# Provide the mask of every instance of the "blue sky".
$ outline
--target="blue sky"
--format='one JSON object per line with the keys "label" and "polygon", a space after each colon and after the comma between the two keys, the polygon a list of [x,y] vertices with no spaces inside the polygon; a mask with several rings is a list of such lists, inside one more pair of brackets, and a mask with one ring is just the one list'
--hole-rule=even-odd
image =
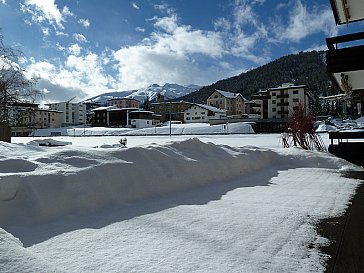
{"label": "blue sky", "polygon": [[363,22],[336,27],[329,0],[181,0],[158,1],[154,0],[26,0],[0,0],[0,26],[6,45],[21,49],[25,56],[21,60],[21,65],[29,76],[39,77],[38,88],[44,92],[44,101],[62,101],[77,95],[79,100],[107,92],[129,90],[145,87],[154,83],[162,84],[167,83],[208,85],[221,79],[236,75],[286,55],[302,51],[325,50],[325,38],[363,30]]}

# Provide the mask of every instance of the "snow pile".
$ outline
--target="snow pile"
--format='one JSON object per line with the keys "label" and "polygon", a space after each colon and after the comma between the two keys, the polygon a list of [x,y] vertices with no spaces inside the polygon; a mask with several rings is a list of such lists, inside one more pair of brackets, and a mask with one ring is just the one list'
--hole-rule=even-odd
{"label": "snow pile", "polygon": [[207,135],[216,134],[246,134],[255,133],[252,127],[249,123],[239,122],[240,123],[235,123],[215,125],[210,125],[205,123],[187,124],[172,124],[171,128],[168,126],[157,127],[134,130],[125,133],[122,135],[169,135],[170,133],[173,135],[198,135],[203,134]]}
{"label": "snow pile", "polygon": [[55,134],[62,136],[111,136],[134,135],[169,135],[170,133],[173,135],[180,135],[223,134],[245,134],[254,133],[253,129],[249,123],[238,122],[240,123],[223,124],[210,126],[208,123],[185,124],[172,124],[171,129],[169,126],[153,127],[140,129],[122,128],[94,127],[85,127],[59,128],[36,129],[32,134],[32,136],[39,137],[51,136]]}
{"label": "snow pile", "polygon": [[[78,151],[74,149],[64,147],[60,148],[54,147],[52,151],[45,151],[35,150],[32,146],[24,147],[24,151],[20,157],[14,154],[13,159],[2,159],[0,163],[1,168],[0,172],[1,182],[0,201],[3,201],[0,211],[0,218],[3,224],[14,224],[43,222],[75,212],[86,213],[113,204],[122,204],[156,195],[206,184],[217,181],[224,181],[249,172],[267,167],[277,160],[277,154],[271,151],[264,151],[246,148],[242,151],[226,147],[222,148],[210,143],[204,143],[196,139],[191,139],[184,142],[175,143],[165,146],[154,145],[147,147],[137,147],[126,149],[99,149]],[[1,146],[2,154],[10,154],[11,145],[6,150]],[[24,153],[29,157],[24,159]]]}
{"label": "snow pile", "polygon": [[292,148],[288,149],[270,149],[252,146],[236,147],[201,142],[196,137],[188,140],[159,145],[155,144],[122,149],[118,147],[96,148],[72,145],[51,148],[32,145],[0,143],[0,271],[5,272],[265,272],[324,272],[325,257],[318,249],[328,241],[318,235],[315,226],[320,219],[337,216],[343,213],[360,181],[341,177],[342,171],[361,169],[329,154]]}
{"label": "snow pile", "polygon": [[56,268],[39,257],[30,250],[29,249],[25,249],[20,241],[9,233],[4,230],[0,227],[0,272],[7,272],[11,273],[14,272],[60,272],[60,269],[56,270]]}
{"label": "snow pile", "polygon": [[325,132],[336,131],[338,130],[338,128],[332,125],[328,125],[323,123],[324,124],[319,124],[316,130],[317,133]]}
{"label": "snow pile", "polygon": [[97,127],[87,127],[79,126],[77,127],[72,127],[52,128],[38,129],[34,131],[31,135],[31,136],[38,137],[61,136],[103,136],[122,135],[122,134],[130,131],[134,129],[126,128],[119,128]]}

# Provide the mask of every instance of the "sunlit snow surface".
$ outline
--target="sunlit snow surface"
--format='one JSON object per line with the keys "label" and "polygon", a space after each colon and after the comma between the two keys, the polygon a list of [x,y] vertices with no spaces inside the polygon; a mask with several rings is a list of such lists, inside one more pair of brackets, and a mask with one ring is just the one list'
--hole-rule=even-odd
{"label": "sunlit snow surface", "polygon": [[343,171],[359,169],[354,165],[325,153],[305,151],[298,148],[282,149],[278,135],[244,135],[148,137],[128,136],[126,149],[117,145],[122,137],[59,137],[54,139],[73,144],[60,147],[41,147],[28,143],[36,138],[13,138],[13,144],[0,143],[0,272],[323,272],[326,258],[318,249],[329,242],[318,235],[315,226],[319,220],[343,214],[360,181],[342,177]]}

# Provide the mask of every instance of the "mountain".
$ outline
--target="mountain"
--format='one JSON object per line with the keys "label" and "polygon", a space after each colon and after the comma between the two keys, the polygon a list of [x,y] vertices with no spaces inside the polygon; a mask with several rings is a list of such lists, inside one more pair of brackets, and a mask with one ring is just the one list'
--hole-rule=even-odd
{"label": "mountain", "polygon": [[145,88],[137,89],[139,90],[134,90],[115,92],[104,93],[100,95],[90,98],[83,102],[99,102],[103,105],[106,105],[108,99],[117,98],[133,98],[139,100],[142,104],[148,95],[150,101],[155,100],[158,94],[164,95],[166,99],[175,99],[184,96],[201,88],[201,87],[196,85],[192,85],[182,86],[182,85],[166,83],[165,85],[161,86],[157,84],[153,84]]}
{"label": "mountain", "polygon": [[316,96],[337,94],[339,90],[331,86],[331,82],[326,72],[325,53],[323,52],[311,51],[313,52],[301,52],[297,54],[288,55],[249,71],[233,77],[218,81],[208,86],[205,86],[198,90],[178,99],[199,103],[205,102],[214,89],[218,89],[241,94],[248,99],[255,93],[261,90],[277,87],[285,83],[291,82],[297,85],[305,84],[313,93]]}
{"label": "mountain", "polygon": [[146,99],[147,96],[149,96],[149,100],[151,101],[155,100],[158,94],[164,95],[166,99],[175,99],[184,96],[201,88],[201,87],[196,85],[192,85],[184,86],[176,84],[171,84],[167,83],[163,86],[161,86],[157,84],[153,84],[147,87],[148,88],[143,88],[135,91],[126,97],[129,98],[133,98],[138,100],[142,102]]}

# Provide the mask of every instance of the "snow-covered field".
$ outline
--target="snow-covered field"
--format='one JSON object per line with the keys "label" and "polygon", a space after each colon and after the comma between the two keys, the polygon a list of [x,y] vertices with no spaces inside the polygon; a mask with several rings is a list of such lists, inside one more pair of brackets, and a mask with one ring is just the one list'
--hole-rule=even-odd
{"label": "snow-covered field", "polygon": [[[316,225],[321,219],[337,216],[343,213],[360,181],[342,177],[343,172],[360,168],[330,154],[303,150],[298,148],[282,149],[278,134],[242,134],[238,135],[195,136],[127,136],[127,148],[117,147],[121,136],[85,137],[58,137],[53,139],[73,143],[63,147],[41,147],[33,144],[37,138],[12,138],[12,144],[0,142],[0,272],[323,272],[327,257],[319,251],[321,246],[330,242],[317,234]],[[327,136],[323,134],[324,142],[328,142]]]}

